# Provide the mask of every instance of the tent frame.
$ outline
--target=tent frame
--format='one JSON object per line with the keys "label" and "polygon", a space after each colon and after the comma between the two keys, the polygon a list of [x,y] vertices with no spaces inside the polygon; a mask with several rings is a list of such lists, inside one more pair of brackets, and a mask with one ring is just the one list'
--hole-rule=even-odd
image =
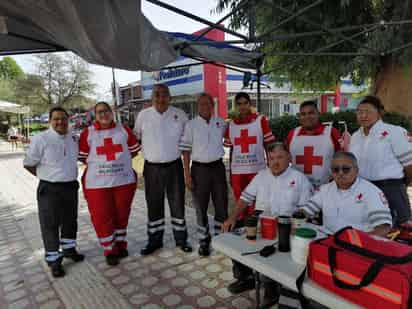
{"label": "tent frame", "polygon": [[[384,50],[377,50],[366,45],[356,40],[357,37],[368,32],[375,31],[382,28],[412,24],[412,20],[382,21],[378,23],[358,25],[349,25],[342,27],[330,29],[319,23],[311,20],[304,15],[309,11],[326,0],[315,0],[311,3],[294,11],[284,7],[272,0],[244,0],[239,2],[231,11],[216,22],[211,21],[160,0],[146,0],[147,2],[172,12],[208,26],[209,28],[198,34],[194,41],[182,44],[186,46],[208,44],[199,40],[214,29],[218,29],[224,32],[233,35],[239,39],[233,40],[214,41],[214,44],[255,44],[256,50],[266,40],[284,40],[295,39],[301,37],[310,37],[322,35],[329,35],[337,39],[337,41],[312,51],[298,52],[278,52],[274,51],[269,54],[274,55],[289,56],[293,57],[290,63],[294,63],[300,61],[301,57],[307,56],[316,57],[326,56],[341,57],[355,56],[370,57],[381,57],[396,53],[404,49],[412,47],[412,42],[406,43],[400,46],[394,47]],[[286,17],[264,33],[256,37],[256,8],[258,3],[262,3],[273,9],[283,13]],[[241,34],[220,24],[242,9],[249,9],[249,16],[248,25],[249,31],[248,35]],[[299,33],[281,35],[272,33],[277,29],[294,20],[298,20],[312,26],[317,30]],[[64,47],[30,38],[13,33],[9,33],[10,36],[18,37],[44,44],[50,48],[30,50],[0,52],[0,55],[7,55],[33,53],[65,51]],[[271,73],[277,68],[273,68],[270,71],[262,72],[263,61],[263,57],[257,60],[256,70],[257,82],[257,92],[258,104],[260,104],[260,91],[261,77]],[[365,52],[355,52],[350,50],[339,52],[331,52],[327,50],[338,45],[348,42],[355,46],[362,48]],[[166,66],[164,69],[183,67],[208,63],[215,65],[222,66],[242,72],[244,71],[219,63],[205,59],[194,59],[199,61],[194,64],[178,66]],[[359,31],[348,36],[346,32]],[[185,46],[176,46],[177,49]]]}
{"label": "tent frame", "polygon": [[[194,14],[181,9],[158,0],[145,0],[148,2],[172,12],[204,24],[211,27],[198,35],[197,39],[186,44],[193,45],[208,44],[199,40],[212,30],[217,29],[240,38],[240,40],[214,41],[213,44],[242,44],[244,45],[252,43],[257,45],[262,43],[266,37],[272,40],[284,40],[295,39],[301,37],[310,37],[328,34],[340,40],[319,48],[314,51],[304,52],[271,52],[270,55],[276,55],[296,57],[291,63],[298,62],[304,56],[320,57],[324,56],[345,57],[351,56],[380,57],[392,54],[400,51],[406,48],[412,47],[412,42],[385,50],[376,50],[357,41],[356,37],[369,32],[375,31],[383,27],[388,27],[412,24],[412,20],[386,21],[381,21],[377,23],[358,25],[351,25],[343,27],[329,29],[321,24],[304,17],[305,13],[326,0],[316,0],[310,4],[294,12],[270,0],[243,0],[227,14],[215,23],[200,17]],[[221,23],[229,18],[239,10],[244,8],[248,5],[251,10],[254,11],[258,2],[261,1],[288,16],[269,30],[257,37],[255,36],[256,28],[254,18],[249,18],[249,35],[246,36],[221,25]],[[283,35],[272,35],[272,32],[295,19],[299,20],[320,30],[306,32]],[[262,76],[273,73],[277,68],[262,73],[263,57],[258,60],[256,68],[257,86],[257,107],[261,102],[261,80]],[[327,50],[345,42],[348,42],[367,51],[363,52],[344,51],[340,52],[328,52]],[[208,63],[232,69],[231,67],[211,61],[200,59],[195,59],[200,62],[194,64],[177,66],[166,66],[164,69],[183,67]],[[360,30],[349,36],[345,35],[346,32],[354,31],[355,30]],[[244,71],[237,69],[235,70],[245,73]]]}

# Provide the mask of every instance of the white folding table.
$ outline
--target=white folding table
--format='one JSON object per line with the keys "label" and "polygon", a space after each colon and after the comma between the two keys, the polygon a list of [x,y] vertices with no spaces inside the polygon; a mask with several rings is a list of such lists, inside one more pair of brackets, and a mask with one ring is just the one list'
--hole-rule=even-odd
{"label": "white folding table", "polygon": [[[289,252],[285,253],[277,251],[269,257],[263,257],[258,254],[246,255],[240,255],[245,252],[249,252],[258,250],[269,244],[273,244],[274,241],[259,239],[255,242],[248,241],[244,235],[240,236],[232,233],[224,233],[213,238],[212,242],[214,249],[243,264],[254,270],[257,274],[261,274],[279,283],[283,286],[297,292],[296,280],[303,271],[305,266],[298,264],[293,261]],[[304,279],[302,291],[304,296],[330,308],[337,309],[341,308],[343,309],[362,308],[321,287],[308,278]],[[259,281],[257,287],[256,302],[257,308],[259,308],[260,300]]]}

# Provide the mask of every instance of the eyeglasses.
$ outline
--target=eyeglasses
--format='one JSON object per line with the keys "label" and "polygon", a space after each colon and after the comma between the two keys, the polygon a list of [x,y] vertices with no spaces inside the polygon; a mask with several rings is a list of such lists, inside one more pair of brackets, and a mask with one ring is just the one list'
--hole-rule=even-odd
{"label": "eyeglasses", "polygon": [[96,110],[96,114],[99,115],[103,115],[109,113],[113,112],[112,111],[108,109],[106,109],[97,111]]}
{"label": "eyeglasses", "polygon": [[348,166],[342,165],[344,166],[333,166],[331,169],[332,173],[337,174],[341,172],[344,174],[346,174],[350,173],[353,168],[352,166]]}

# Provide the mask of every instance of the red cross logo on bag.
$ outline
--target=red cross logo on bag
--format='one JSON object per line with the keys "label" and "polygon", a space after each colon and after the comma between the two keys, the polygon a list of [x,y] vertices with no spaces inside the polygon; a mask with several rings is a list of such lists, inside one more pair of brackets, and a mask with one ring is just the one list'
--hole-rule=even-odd
{"label": "red cross logo on bag", "polygon": [[257,144],[257,137],[255,136],[249,136],[248,133],[248,129],[241,129],[240,133],[240,137],[236,137],[234,140],[234,142],[235,146],[236,146],[240,145],[241,149],[241,153],[249,153],[249,145],[256,144]]}
{"label": "red cross logo on bag", "polygon": [[121,153],[123,152],[123,148],[121,144],[113,144],[113,141],[111,137],[107,138],[104,138],[104,142],[103,146],[96,147],[96,151],[97,155],[105,155],[107,161],[112,161],[116,160],[116,153]]}
{"label": "red cross logo on bag", "polygon": [[299,165],[303,165],[304,169],[304,174],[309,174],[310,176],[313,172],[313,167],[316,166],[322,166],[323,164],[323,157],[321,156],[315,156],[314,153],[314,147],[312,146],[307,146],[309,147],[304,147],[304,154],[302,155],[297,155],[296,158],[296,164]]}

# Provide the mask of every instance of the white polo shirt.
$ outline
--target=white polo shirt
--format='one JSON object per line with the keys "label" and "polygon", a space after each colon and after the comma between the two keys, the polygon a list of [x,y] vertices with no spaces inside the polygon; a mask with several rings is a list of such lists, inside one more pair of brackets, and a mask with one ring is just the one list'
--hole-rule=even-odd
{"label": "white polo shirt", "polygon": [[312,194],[312,185],[304,174],[289,166],[280,176],[274,176],[270,169],[271,168],[266,168],[258,173],[242,193],[240,199],[249,204],[256,202],[256,210],[270,211],[273,214],[290,216],[296,211],[298,206],[302,206],[308,201]]}
{"label": "white polo shirt", "polygon": [[390,179],[400,179],[404,177],[403,167],[412,164],[412,139],[406,130],[401,127],[392,125],[385,123],[380,119],[371,127],[368,137],[364,135],[362,127],[354,133],[351,138],[349,149],[356,157],[358,161],[359,171],[359,175],[364,178],[371,181]]}
{"label": "white polo shirt", "polygon": [[23,163],[23,166],[36,167],[36,174],[39,179],[51,182],[67,182],[76,180],[78,175],[78,168],[77,164],[78,152],[78,139],[69,131],[66,135],[61,135],[59,134],[51,128],[33,137],[25,156]]}
{"label": "white polo shirt", "polygon": [[170,106],[163,114],[158,112],[154,107],[150,107],[141,111],[137,117],[134,130],[138,139],[141,139],[142,150],[144,158],[149,162],[158,163],[165,163],[173,161],[177,159],[181,156],[181,152],[178,147],[180,140],[182,136],[185,123],[189,120],[186,114],[183,110]]}
{"label": "white polo shirt", "polygon": [[333,233],[347,226],[351,226],[356,229],[362,230],[367,232],[371,231],[377,226],[384,224],[392,225],[392,220],[389,208],[384,193],[371,183],[364,179],[358,177],[354,184],[347,190],[340,190],[334,181],[325,185],[321,186],[319,192],[314,195],[303,208],[309,215],[314,215],[321,210],[323,211],[323,223],[325,227]]}
{"label": "white polo shirt", "polygon": [[197,117],[187,122],[185,126],[184,133],[180,142],[179,149],[182,151],[187,151],[191,152],[191,159],[198,162],[207,163],[219,160],[224,156],[223,139],[227,124],[220,117],[212,116],[208,123],[202,116],[197,116]]}

